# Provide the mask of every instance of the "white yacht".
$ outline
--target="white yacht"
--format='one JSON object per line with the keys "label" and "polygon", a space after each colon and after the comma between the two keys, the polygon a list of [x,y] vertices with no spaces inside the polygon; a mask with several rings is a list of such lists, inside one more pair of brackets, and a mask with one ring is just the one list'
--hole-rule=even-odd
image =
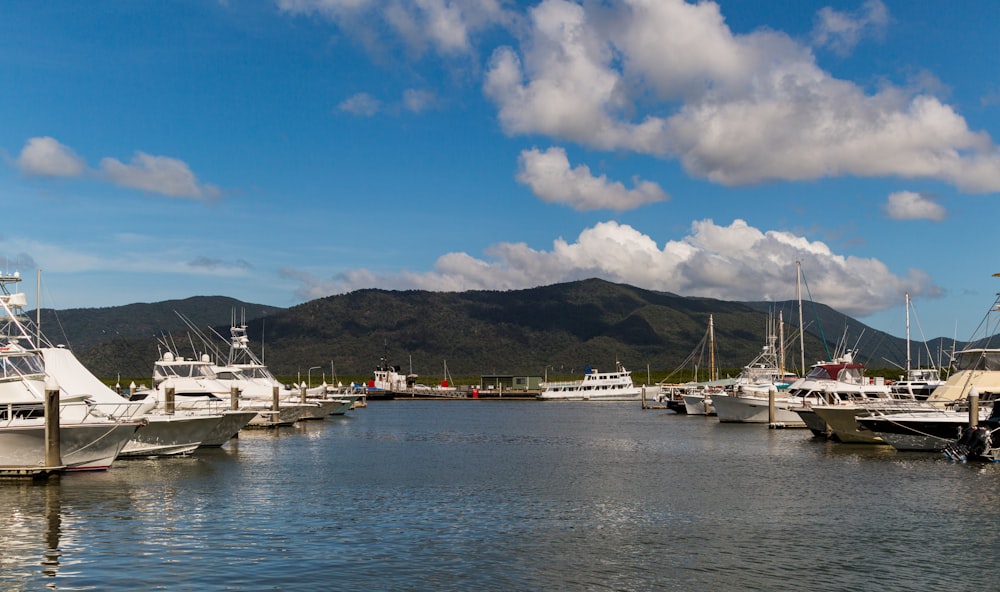
{"label": "white yacht", "polygon": [[612,401],[641,401],[642,387],[635,386],[632,381],[631,372],[626,370],[620,362],[616,362],[616,371],[600,373],[596,368],[587,367],[584,378],[578,381],[546,382],[542,383],[540,393],[535,397],[539,400]]}
{"label": "white yacht", "polygon": [[[67,470],[103,470],[108,468],[140,427],[141,423],[117,413],[117,408],[100,405],[87,396],[71,396],[61,391],[59,398],[60,467],[46,467],[45,390],[53,377],[46,373],[44,360],[32,338],[23,310],[26,305],[26,298],[23,292],[12,291],[12,287],[22,280],[18,273],[0,275],[0,396],[0,466],[15,468],[61,468]],[[53,388],[59,385],[53,381],[48,386]]]}
{"label": "white yacht", "polygon": [[957,371],[953,374],[929,396],[921,410],[907,413],[875,412],[866,417],[857,417],[858,423],[898,450],[941,450],[954,441],[969,424],[968,398],[971,391],[978,395],[980,420],[985,420],[994,401],[1000,398],[1000,349],[971,348],[955,352]]}
{"label": "white yacht", "polygon": [[123,397],[107,386],[86,369],[68,348],[41,348],[47,372],[56,379],[64,395],[74,397],[86,396],[102,405],[112,408],[117,415],[141,421],[143,425],[127,442],[121,453],[123,457],[165,456],[189,454],[202,445],[209,445],[225,422],[222,413],[207,414],[181,409],[170,412],[160,407],[155,397],[149,397],[133,400]]}
{"label": "white yacht", "polygon": [[219,381],[230,388],[236,386],[245,398],[258,401],[273,401],[274,388],[278,389],[279,400],[285,406],[299,408],[301,419],[321,419],[329,415],[341,415],[351,408],[360,395],[338,392],[324,383],[317,387],[304,384],[295,389],[290,389],[281,383],[250,347],[246,323],[237,325],[234,320],[230,327],[229,349],[224,366],[213,366],[212,370]]}
{"label": "white yacht", "polygon": [[788,427],[805,427],[804,422],[790,409],[801,404],[801,398],[785,393],[791,377],[782,369],[781,351],[776,344],[782,339],[775,334],[773,318],[768,321],[767,342],[755,358],[744,367],[732,386],[724,392],[714,393],[711,399],[720,423],[768,423],[770,419],[770,391],[775,391],[775,412],[774,423]]}
{"label": "white yacht", "polygon": [[[204,446],[219,446],[221,440],[227,441],[245,426],[264,421],[273,424],[272,402],[242,396],[238,399],[236,409],[232,408],[231,385],[219,379],[213,369],[213,365],[208,355],[204,355],[199,359],[187,359],[167,351],[154,363],[153,388],[146,392],[139,392],[138,396],[152,396],[160,407],[166,406],[168,389],[172,389],[175,409],[227,416],[228,427],[224,429],[228,434],[219,433],[210,441],[203,443]],[[291,405],[286,412],[286,420],[280,425],[288,425],[301,418],[301,411]],[[262,416],[270,419],[261,420]]]}

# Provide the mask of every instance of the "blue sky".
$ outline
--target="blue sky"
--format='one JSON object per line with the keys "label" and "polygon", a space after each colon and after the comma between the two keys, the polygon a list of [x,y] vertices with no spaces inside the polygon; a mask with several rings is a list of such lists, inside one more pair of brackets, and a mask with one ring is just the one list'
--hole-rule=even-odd
{"label": "blue sky", "polygon": [[43,307],[99,307],[219,294],[280,307],[368,287],[430,290],[517,289],[593,277],[686,295],[736,300],[786,300],[795,296],[795,261],[801,261],[812,297],[897,336],[905,334],[904,293],[915,301],[914,336],[969,338],[1000,288],[994,233],[1000,177],[1000,74],[995,5],[989,2],[882,1],[761,3],[660,0],[507,3],[497,0],[282,0],[278,1],[12,2],[0,9],[0,183],[5,223],[0,230],[2,265],[27,277],[43,269]]}

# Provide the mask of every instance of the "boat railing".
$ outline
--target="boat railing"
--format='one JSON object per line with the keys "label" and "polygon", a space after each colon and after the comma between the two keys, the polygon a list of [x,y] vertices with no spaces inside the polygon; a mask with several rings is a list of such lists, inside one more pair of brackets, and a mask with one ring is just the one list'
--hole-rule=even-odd
{"label": "boat railing", "polygon": [[563,387],[576,387],[581,385],[583,381],[577,380],[570,381],[549,381],[543,382],[539,385],[544,388]]}
{"label": "boat railing", "polygon": [[[123,404],[113,403],[101,404],[84,401],[75,401],[59,404],[59,421],[75,423],[81,422],[85,423],[89,420],[114,421],[126,421],[134,419],[140,405],[134,404]],[[44,415],[41,404],[28,406],[7,404],[0,406],[0,427],[15,425],[32,425],[44,420]]]}
{"label": "boat railing", "polygon": [[89,414],[93,416],[127,420],[134,419],[140,412],[143,404],[139,402],[124,402],[120,403],[87,403],[89,410]]}

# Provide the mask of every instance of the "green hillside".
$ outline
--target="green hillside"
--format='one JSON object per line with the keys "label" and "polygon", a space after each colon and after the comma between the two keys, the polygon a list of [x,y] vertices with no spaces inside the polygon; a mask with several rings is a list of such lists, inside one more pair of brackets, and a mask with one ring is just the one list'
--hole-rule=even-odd
{"label": "green hillside", "polygon": [[[681,365],[705,337],[709,316],[713,316],[718,353],[717,366],[734,371],[751,360],[764,344],[768,312],[783,314],[786,339],[793,338],[797,321],[796,303],[744,303],[685,297],[592,279],[523,290],[448,292],[365,290],[318,299],[284,310],[216,296],[102,309],[59,310],[43,327],[57,323],[82,361],[99,376],[148,376],[163,342],[180,355],[202,354],[206,349],[186,328],[174,310],[186,315],[201,331],[228,335],[232,313],[245,310],[252,347],[280,375],[305,377],[312,367],[312,375],[367,376],[386,352],[391,363],[419,374],[427,383],[441,378],[445,361],[453,378],[494,374],[576,376],[588,365],[606,369],[619,360],[634,372],[638,382],[645,382],[647,368],[658,378]],[[807,306],[806,364],[825,358],[827,349],[817,336],[822,332],[831,349],[840,341],[858,349],[870,367],[888,367],[905,361],[905,341],[872,329],[821,304]],[[797,338],[788,363],[799,366]],[[45,331],[53,341],[59,341],[49,328]]]}

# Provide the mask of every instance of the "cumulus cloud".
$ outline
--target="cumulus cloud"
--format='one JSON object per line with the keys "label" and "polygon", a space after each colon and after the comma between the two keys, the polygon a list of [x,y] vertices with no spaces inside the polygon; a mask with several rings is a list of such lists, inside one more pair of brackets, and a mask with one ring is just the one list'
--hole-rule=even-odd
{"label": "cumulus cloud", "polygon": [[[185,162],[171,157],[151,155],[137,150],[130,163],[126,164],[112,157],[102,158],[96,176],[110,181],[120,186],[138,189],[167,196],[206,199],[218,197],[221,193],[217,186],[200,182]],[[85,161],[71,148],[50,137],[29,138],[14,164],[23,172],[30,175],[76,177],[94,173],[87,166]]]}
{"label": "cumulus cloud", "polygon": [[928,196],[919,193],[908,191],[901,191],[889,195],[885,208],[890,218],[900,220],[906,220],[925,219],[935,221],[943,221],[947,214],[945,208]]}
{"label": "cumulus cloud", "polygon": [[379,100],[366,93],[358,93],[340,102],[338,106],[339,110],[358,116],[370,117],[374,115],[379,111],[381,104]]}
{"label": "cumulus cloud", "polygon": [[880,37],[889,23],[889,10],[880,0],[868,0],[857,12],[842,12],[829,7],[824,7],[818,12],[813,37],[815,45],[828,48],[841,55],[847,55],[865,36]]}
{"label": "cumulus cloud", "polygon": [[157,156],[137,151],[130,162],[126,164],[114,158],[106,157],[99,162],[102,174],[117,185],[169,196],[202,199],[219,197],[220,192],[217,186],[200,183],[187,164],[180,160],[164,156]]}
{"label": "cumulus cloud", "polygon": [[484,289],[517,289],[594,277],[660,291],[734,301],[770,301],[795,298],[795,261],[801,261],[813,298],[849,315],[863,316],[898,305],[904,294],[937,297],[943,292],[923,270],[908,270],[905,275],[896,275],[880,260],[834,254],[826,244],[781,231],[762,231],[736,219],[728,227],[715,224],[711,219],[693,222],[689,235],[660,247],[655,240],[632,227],[614,222],[604,222],[583,230],[573,243],[559,238],[549,250],[535,250],[522,243],[500,243],[487,250],[484,260],[465,253],[449,253],[438,259],[432,272],[379,275],[362,269],[346,272],[328,281],[294,269],[284,270],[285,277],[300,282],[299,296],[308,299],[365,288],[414,289],[453,291]]}
{"label": "cumulus cloud", "polygon": [[605,175],[594,178],[586,164],[571,168],[566,152],[562,147],[552,147],[544,152],[534,149],[522,151],[519,161],[518,181],[530,187],[534,194],[546,202],[568,205],[577,210],[613,209],[620,211],[632,209],[651,203],[668,199],[667,194],[655,183],[634,178],[635,187],[627,190],[621,182],[610,182]]}
{"label": "cumulus cloud", "polygon": [[85,173],[86,165],[83,159],[74,152],[72,148],[62,144],[52,137],[45,136],[31,138],[27,141],[15,163],[22,172],[29,175],[71,177],[79,176]]}
{"label": "cumulus cloud", "polygon": [[[679,0],[623,0],[619,2],[578,4],[567,0],[545,0],[529,10],[526,36],[519,46],[495,49],[484,79],[483,91],[497,106],[501,125],[508,135],[542,135],[605,150],[623,150],[678,159],[690,174],[727,185],[745,185],[770,180],[809,180],[833,176],[890,176],[944,180],[967,192],[1000,192],[1000,152],[986,133],[971,131],[963,117],[933,95],[887,84],[874,94],[851,82],[834,78],[818,66],[810,49],[782,33],[770,29],[735,35],[727,26],[718,5],[709,1],[693,4]],[[840,18],[839,39],[848,39],[852,21],[861,35],[889,18],[882,4],[869,3],[858,16]],[[828,44],[833,42],[835,12],[825,14]]]}

